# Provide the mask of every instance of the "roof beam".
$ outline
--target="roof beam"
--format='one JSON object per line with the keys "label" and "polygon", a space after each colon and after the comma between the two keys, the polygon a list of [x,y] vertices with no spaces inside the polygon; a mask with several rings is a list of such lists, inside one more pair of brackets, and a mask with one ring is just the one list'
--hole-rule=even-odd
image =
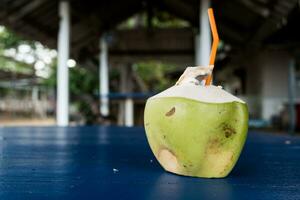
{"label": "roof beam", "polygon": [[263,17],[267,17],[271,14],[270,13],[269,9],[266,8],[256,4],[250,0],[241,0],[240,2],[252,11],[257,14],[258,14]]}
{"label": "roof beam", "polygon": [[284,1],[278,1],[270,15],[262,24],[255,33],[249,43],[250,44],[257,44],[259,43],[272,34],[282,25],[282,21],[287,18],[289,14],[293,9],[296,5],[298,1],[296,0],[288,0]]}
{"label": "roof beam", "polygon": [[12,23],[18,21],[18,20],[23,18],[25,16],[31,12],[36,9],[45,2],[48,0],[35,0],[33,1],[29,1],[22,9],[18,10],[18,12],[14,15],[12,15],[9,19]]}
{"label": "roof beam", "polygon": [[241,43],[245,41],[245,38],[241,35],[244,35],[230,27],[224,23],[219,23],[219,27],[220,33],[222,33],[232,40],[236,41],[237,43]]}
{"label": "roof beam", "polygon": [[196,12],[197,8],[193,6],[187,4],[183,1],[177,0],[163,0],[164,4],[169,8],[168,10],[172,13],[176,15],[181,18],[191,22],[193,24],[198,24],[198,13]]}

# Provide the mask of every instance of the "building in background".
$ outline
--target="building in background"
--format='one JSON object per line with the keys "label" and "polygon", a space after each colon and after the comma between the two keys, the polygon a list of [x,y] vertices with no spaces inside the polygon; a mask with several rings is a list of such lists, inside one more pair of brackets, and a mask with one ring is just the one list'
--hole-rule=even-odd
{"label": "building in background", "polygon": [[[300,90],[299,49],[300,45],[298,35],[297,25],[300,13],[298,0],[275,1],[268,0],[202,1],[191,0],[131,1],[113,0],[109,2],[91,0],[53,1],[48,0],[34,1],[22,0],[18,1],[6,0],[0,2],[0,23],[17,34],[28,40],[38,41],[50,49],[58,49],[58,79],[56,92],[51,88],[52,94],[59,100],[52,103],[53,109],[58,108],[57,119],[59,125],[68,125],[69,120],[81,123],[114,123],[131,126],[135,124],[142,124],[144,98],[174,83],[187,65],[207,65],[210,45],[210,33],[206,11],[210,5],[214,8],[220,37],[222,41],[219,47],[214,75],[215,84],[221,85],[230,92],[240,96],[248,102],[252,126],[270,126],[285,127],[289,126],[292,131],[299,122],[299,117]],[[68,70],[67,62],[71,57],[77,61],[77,67]],[[82,103],[72,103],[73,99]],[[67,95],[70,87],[70,99]]]}

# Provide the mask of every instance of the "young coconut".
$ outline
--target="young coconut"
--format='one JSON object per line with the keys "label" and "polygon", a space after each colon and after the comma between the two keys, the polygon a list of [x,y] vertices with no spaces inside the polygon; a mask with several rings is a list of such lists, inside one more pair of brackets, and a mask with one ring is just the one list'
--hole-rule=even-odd
{"label": "young coconut", "polygon": [[[181,175],[211,178],[218,178],[227,176],[233,168],[241,152],[246,139],[248,126],[248,110],[245,102],[222,89],[213,85],[203,86],[203,80],[211,73],[213,66],[208,67],[188,67],[178,81],[176,85],[148,99],[145,107],[144,122],[147,138],[154,155],[165,170],[171,172]],[[198,79],[202,75],[202,84]]]}

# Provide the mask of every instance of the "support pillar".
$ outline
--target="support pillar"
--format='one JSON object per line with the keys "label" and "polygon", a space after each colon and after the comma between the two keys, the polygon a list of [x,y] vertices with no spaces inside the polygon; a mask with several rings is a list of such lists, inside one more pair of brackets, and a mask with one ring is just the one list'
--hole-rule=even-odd
{"label": "support pillar", "polygon": [[[130,127],[134,126],[134,102],[132,97],[127,96],[125,100],[124,111],[125,126]],[[133,83],[132,77],[131,75],[132,71],[131,64],[127,66],[126,75],[126,93],[128,94],[132,93]]]}
{"label": "support pillar", "polygon": [[208,15],[207,11],[210,5],[210,0],[200,0],[199,24],[199,33],[195,38],[195,64],[198,65],[208,66],[209,64],[209,60],[211,44],[211,36]]}
{"label": "support pillar", "polygon": [[126,98],[125,103],[125,126],[130,127],[134,126],[134,103],[132,98]]}
{"label": "support pillar", "polygon": [[99,80],[100,88],[99,86],[100,92],[99,91],[100,101],[100,112],[102,116],[108,116],[109,114],[109,96],[108,98],[109,92],[109,80],[108,61],[108,52],[107,41],[106,41],[104,36],[103,35],[100,39],[99,48],[100,48],[99,61],[100,64],[99,68]]}
{"label": "support pillar", "polygon": [[[119,108],[119,123],[128,127],[130,127],[134,126],[134,102],[132,98],[131,97],[127,97],[126,96],[125,101],[121,102]],[[131,70],[131,66],[121,66],[120,73],[121,74],[120,87],[121,93],[128,94],[132,92],[132,77],[130,76]]]}
{"label": "support pillar", "polygon": [[59,1],[59,12],[60,20],[59,24],[58,43],[58,49],[57,72],[57,101],[56,118],[58,126],[68,126],[69,122],[69,73],[68,69],[67,62],[69,58],[69,51],[70,29],[70,16],[69,1]]}
{"label": "support pillar", "polygon": [[[120,93],[126,93],[127,75],[127,70],[126,65],[120,65],[120,83],[119,87]],[[118,125],[123,126],[125,125],[125,103],[122,99],[121,101],[119,101],[118,118]]]}
{"label": "support pillar", "polygon": [[35,104],[39,99],[38,95],[39,97],[38,93],[39,95],[39,90],[38,86],[33,86],[32,89],[32,93],[31,98],[33,103]]}
{"label": "support pillar", "polygon": [[32,92],[31,96],[33,108],[34,112],[37,113],[38,109],[38,105],[39,97],[38,99],[39,95],[38,96],[39,92],[38,86],[33,86],[32,89],[31,93]]}
{"label": "support pillar", "polygon": [[294,134],[295,133],[296,125],[296,120],[295,101],[295,89],[296,85],[295,72],[295,60],[293,59],[291,59],[289,66],[289,73],[288,78],[289,82],[288,87],[288,102],[289,108],[289,132],[290,134]]}

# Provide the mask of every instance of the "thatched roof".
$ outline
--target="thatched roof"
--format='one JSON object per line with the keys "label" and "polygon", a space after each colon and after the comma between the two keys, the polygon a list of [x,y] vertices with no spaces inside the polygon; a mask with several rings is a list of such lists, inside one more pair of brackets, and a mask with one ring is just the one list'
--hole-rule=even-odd
{"label": "thatched roof", "polygon": [[[299,43],[299,38],[290,38],[290,34],[299,35],[296,25],[299,16],[299,6],[295,0],[223,0],[221,1],[212,1],[212,6],[215,10],[219,33],[222,39],[233,47],[238,49],[253,45],[263,45],[269,42],[273,43],[276,42],[282,45],[281,38],[285,38],[284,45],[289,44],[295,44],[295,40]],[[114,29],[120,23],[136,13],[143,11],[152,13],[156,10],[162,10],[170,13],[189,22],[197,30],[199,27],[199,0],[112,0],[108,1],[98,0],[70,0],[72,12],[72,37],[71,44],[73,57],[87,57],[98,48],[98,39],[103,32]],[[0,0],[0,24],[3,24],[26,38],[31,39],[38,40],[52,48],[56,48],[56,43],[58,28],[58,1],[54,0]]]}

